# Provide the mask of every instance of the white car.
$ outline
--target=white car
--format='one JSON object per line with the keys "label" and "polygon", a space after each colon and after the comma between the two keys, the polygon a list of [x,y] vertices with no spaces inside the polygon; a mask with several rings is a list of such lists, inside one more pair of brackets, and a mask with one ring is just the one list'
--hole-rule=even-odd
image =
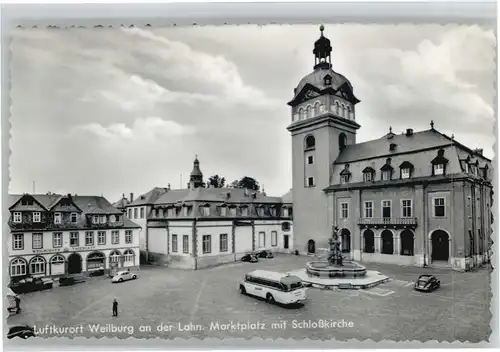
{"label": "white car", "polygon": [[112,283],[121,282],[129,280],[134,280],[138,278],[138,274],[134,272],[126,271],[120,271],[116,273],[116,275],[111,279]]}

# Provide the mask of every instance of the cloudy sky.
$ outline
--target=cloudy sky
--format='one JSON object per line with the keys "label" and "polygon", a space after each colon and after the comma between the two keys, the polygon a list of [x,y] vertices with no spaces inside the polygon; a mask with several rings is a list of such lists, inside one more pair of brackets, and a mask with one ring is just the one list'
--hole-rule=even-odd
{"label": "cloudy sky", "polygon": [[[251,175],[264,185],[268,194],[281,195],[291,187],[291,140],[286,128],[291,121],[290,108],[286,105],[300,79],[311,71],[314,61],[312,53],[313,43],[319,36],[318,25],[290,26],[242,26],[174,28],[31,29],[15,31],[12,41],[11,89],[12,107],[11,126],[10,193],[31,192],[35,180],[37,192],[53,192],[85,194],[103,194],[113,202],[125,193],[141,194],[156,186],[165,187],[169,183],[175,188],[185,187],[195,155],[199,156],[204,176],[219,174],[231,180]],[[360,102],[357,106],[357,120],[362,126],[358,135],[358,142],[381,137],[392,126],[394,132],[427,129],[432,119],[436,128],[472,148],[484,148],[486,156],[493,158],[495,38],[493,30],[476,26],[423,26],[327,25],[324,33],[332,42],[332,68],[348,77]]]}

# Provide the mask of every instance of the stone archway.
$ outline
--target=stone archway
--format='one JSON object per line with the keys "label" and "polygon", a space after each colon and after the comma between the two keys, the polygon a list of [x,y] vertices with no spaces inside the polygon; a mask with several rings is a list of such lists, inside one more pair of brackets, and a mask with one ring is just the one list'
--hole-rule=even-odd
{"label": "stone archway", "polygon": [[364,253],[374,253],[375,251],[375,239],[374,232],[370,229],[366,229],[363,234],[364,244],[363,249]]}
{"label": "stone archway", "polygon": [[390,255],[394,254],[394,237],[392,231],[386,229],[386,230],[382,231],[381,236],[381,253]]}
{"label": "stone archway", "polygon": [[82,258],[80,254],[73,252],[75,253],[70,254],[67,261],[68,265],[68,271],[66,271],[70,274],[74,274],[81,273],[82,271]]}
{"label": "stone archway", "polygon": [[450,254],[449,243],[450,239],[448,233],[442,230],[434,230],[431,235],[431,261],[448,261]]}
{"label": "stone archway", "polygon": [[411,256],[415,255],[414,254],[414,235],[412,231],[407,229],[406,229],[401,232],[400,237],[401,242],[400,251],[400,255]]}
{"label": "stone archway", "polygon": [[307,249],[308,253],[312,253],[311,254],[315,253],[315,241],[311,239],[311,240],[308,241]]}
{"label": "stone archway", "polygon": [[347,229],[342,229],[341,232],[341,249],[342,253],[350,253],[351,249],[351,234],[349,230]]}

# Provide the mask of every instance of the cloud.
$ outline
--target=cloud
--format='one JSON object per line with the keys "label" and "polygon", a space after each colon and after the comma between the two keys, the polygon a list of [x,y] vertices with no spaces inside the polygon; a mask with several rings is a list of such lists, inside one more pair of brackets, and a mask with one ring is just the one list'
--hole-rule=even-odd
{"label": "cloud", "polygon": [[181,125],[173,121],[168,121],[158,117],[149,117],[147,118],[140,118],[134,121],[132,127],[127,126],[123,123],[115,123],[105,126],[98,123],[92,123],[83,125],[79,125],[74,128],[72,132],[77,135],[82,132],[86,132],[110,142],[117,143],[132,141],[144,142],[145,141],[152,142],[159,138],[171,136],[180,136],[195,133],[194,127],[189,127]]}
{"label": "cloud", "polygon": [[[291,185],[291,160],[290,135],[286,128],[292,117],[287,105],[299,80],[313,70],[314,58],[311,52],[319,33],[317,26],[304,25],[248,26],[217,26],[138,29],[51,29],[15,30],[11,44],[11,128],[10,192],[30,192],[35,174],[38,189],[45,192],[60,189],[79,194],[104,194],[113,201],[123,193],[143,193],[155,186],[185,186],[195,153],[199,155],[202,170],[207,177],[216,173],[230,179],[252,175],[265,185],[268,193],[277,195],[287,192]],[[331,40],[333,69],[350,79],[360,103],[356,107],[356,119],[362,126],[357,135],[359,142],[381,137],[392,127],[394,131],[427,129],[432,119],[436,128],[472,148],[483,148],[487,157],[493,157],[493,109],[495,61],[495,37],[494,30],[477,26],[405,25],[343,25],[326,25],[325,35]]]}
{"label": "cloud", "polygon": [[[186,80],[196,84],[200,81],[205,85],[209,86],[216,91],[219,89],[221,94],[219,98],[224,99],[225,103],[244,104],[250,104],[254,107],[265,107],[267,108],[279,106],[282,102],[276,99],[268,98],[263,91],[249,85],[245,84],[239,73],[237,65],[227,60],[221,55],[211,55],[193,49],[184,43],[172,40],[149,31],[137,28],[121,28],[122,31],[131,36],[139,36],[140,38],[152,41],[158,45],[155,48],[155,53],[165,61],[164,74],[168,76],[170,80]],[[210,101],[216,101],[214,98]]]}

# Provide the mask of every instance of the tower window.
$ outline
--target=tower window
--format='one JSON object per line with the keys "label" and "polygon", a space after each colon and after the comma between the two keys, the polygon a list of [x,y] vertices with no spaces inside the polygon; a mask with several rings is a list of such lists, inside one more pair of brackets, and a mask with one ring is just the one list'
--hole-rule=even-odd
{"label": "tower window", "polygon": [[314,186],[315,185],[314,182],[314,177],[308,177],[307,182],[307,186],[310,187]]}
{"label": "tower window", "polygon": [[315,137],[311,135],[310,135],[306,137],[305,142],[305,148],[307,149],[311,149],[315,148]]}
{"label": "tower window", "polygon": [[343,133],[342,132],[339,136],[339,149],[342,150],[346,147],[347,143],[347,138],[345,134]]}
{"label": "tower window", "polygon": [[309,106],[307,106],[306,111],[307,118],[311,118],[312,116],[312,108],[309,104]]}
{"label": "tower window", "polygon": [[314,157],[311,155],[312,156],[308,156],[307,159],[307,164],[314,164]]}

